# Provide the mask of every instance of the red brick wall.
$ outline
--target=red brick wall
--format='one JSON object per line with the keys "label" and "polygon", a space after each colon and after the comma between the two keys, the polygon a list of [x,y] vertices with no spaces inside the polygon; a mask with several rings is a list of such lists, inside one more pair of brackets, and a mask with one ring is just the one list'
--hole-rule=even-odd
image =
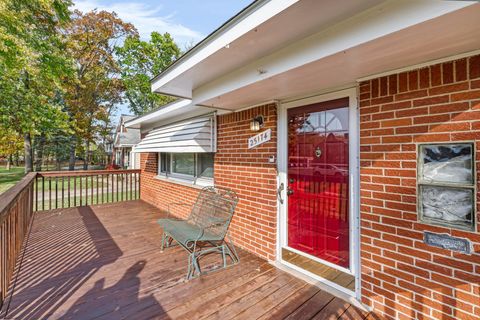
{"label": "red brick wall", "polygon": [[[215,183],[220,186],[224,186],[235,190],[240,198],[231,228],[236,244],[267,259],[271,260],[275,259],[275,250],[277,221],[276,184],[276,164],[268,163],[268,156],[276,156],[276,126],[277,118],[275,104],[249,109],[245,111],[218,117],[218,134],[217,153],[215,157]],[[247,139],[255,134],[249,128],[249,123],[252,118],[260,114],[265,117],[265,126],[261,130],[272,129],[272,140],[252,149],[247,149]]]}
{"label": "red brick wall", "polygon": [[[156,206],[161,209],[167,211],[169,203],[182,203],[193,204],[198,194],[199,189],[194,187],[181,185],[156,178],[155,177],[158,171],[158,158],[156,153],[141,153],[141,199]],[[172,206],[171,213],[179,217],[185,218],[188,215],[190,207],[186,206]]]}
{"label": "red brick wall", "polygon": [[[480,55],[468,58],[431,66],[426,68],[370,80],[360,84],[361,184],[361,236],[362,290],[363,302],[388,317],[399,319],[480,319],[480,234],[476,232],[464,232],[452,229],[432,226],[417,222],[416,195],[416,184],[417,164],[416,143],[427,142],[476,141],[477,173],[480,168],[480,88]],[[423,241],[423,231],[432,231],[470,239],[474,244],[475,254],[466,255],[425,245]]]}
{"label": "red brick wall", "polygon": [[[218,142],[214,162],[214,176],[216,185],[230,188],[237,192],[240,199],[230,229],[235,244],[252,252],[263,258],[273,260],[275,256],[276,230],[276,164],[269,164],[267,160],[270,155],[276,155],[276,105],[268,105],[250,109],[243,111],[217,117],[218,128],[217,135]],[[182,202],[193,203],[200,189],[181,185],[156,178],[158,162],[156,153],[142,154],[141,161],[141,198],[146,201],[166,211],[168,202]],[[272,140],[252,149],[247,149],[247,139],[256,134],[249,130],[249,122],[256,116],[262,114],[265,118],[265,126],[260,131],[272,128]],[[188,213],[188,207],[175,207],[175,214],[184,218]]]}

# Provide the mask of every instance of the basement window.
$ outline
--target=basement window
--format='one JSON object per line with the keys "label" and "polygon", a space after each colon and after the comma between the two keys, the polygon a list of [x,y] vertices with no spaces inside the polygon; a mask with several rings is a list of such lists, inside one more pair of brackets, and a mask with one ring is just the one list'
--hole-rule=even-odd
{"label": "basement window", "polygon": [[158,175],[162,177],[202,186],[206,186],[213,185],[213,170],[214,162],[213,164],[214,154],[212,153],[167,153],[161,152],[159,155]]}
{"label": "basement window", "polygon": [[471,231],[475,231],[475,197],[476,191],[474,157],[474,143],[447,143],[445,144],[423,144],[418,147],[418,199],[419,220],[426,223]]}

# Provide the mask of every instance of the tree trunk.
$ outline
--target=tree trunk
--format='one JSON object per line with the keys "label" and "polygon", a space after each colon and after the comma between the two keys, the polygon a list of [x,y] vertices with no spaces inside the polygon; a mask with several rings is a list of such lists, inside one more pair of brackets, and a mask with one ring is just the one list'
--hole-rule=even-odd
{"label": "tree trunk", "polygon": [[62,170],[61,169],[61,162],[62,158],[59,150],[59,143],[58,138],[55,143],[56,146],[55,151],[56,169],[58,171]]}
{"label": "tree trunk", "polygon": [[84,164],[83,168],[84,170],[88,170],[89,156],[89,151],[90,141],[88,140],[87,139],[85,149]]}
{"label": "tree trunk", "polygon": [[11,168],[12,159],[12,155],[10,155],[7,157],[6,170],[10,170]]}
{"label": "tree trunk", "polygon": [[73,171],[75,166],[75,155],[76,141],[76,137],[74,136],[71,137],[70,149],[69,166],[69,171]]}
{"label": "tree trunk", "polygon": [[18,150],[15,155],[15,166],[19,167],[19,158],[20,156]]}
{"label": "tree trunk", "polygon": [[39,138],[39,141],[37,146],[35,164],[35,171],[40,172],[38,171],[42,171],[42,167],[44,155],[45,137],[46,136],[42,133]]}
{"label": "tree trunk", "polygon": [[25,173],[28,173],[33,171],[33,164],[32,159],[33,161],[32,154],[31,137],[30,133],[26,133],[24,136],[24,150],[25,154],[24,158],[25,162]]}

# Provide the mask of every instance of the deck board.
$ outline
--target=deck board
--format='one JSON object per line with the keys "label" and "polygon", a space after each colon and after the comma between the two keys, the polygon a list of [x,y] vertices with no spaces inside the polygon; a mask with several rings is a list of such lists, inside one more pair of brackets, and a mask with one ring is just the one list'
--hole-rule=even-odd
{"label": "deck board", "polygon": [[[323,318],[362,319],[369,315],[320,289],[276,268],[269,263],[243,250],[239,250],[240,264],[204,275],[190,281],[185,281],[187,254],[178,246],[160,251],[161,230],[155,221],[165,215],[158,209],[140,200],[126,202],[40,212],[35,214],[34,221],[15,274],[14,286],[0,314],[0,318],[13,319],[231,319],[300,319]],[[209,255],[202,260],[203,265],[208,267],[220,261],[219,255]]]}

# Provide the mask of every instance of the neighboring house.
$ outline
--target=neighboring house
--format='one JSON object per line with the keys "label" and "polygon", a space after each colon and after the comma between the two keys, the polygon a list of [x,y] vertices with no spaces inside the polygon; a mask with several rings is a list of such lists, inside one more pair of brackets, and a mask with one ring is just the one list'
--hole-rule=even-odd
{"label": "neighboring house", "polygon": [[126,127],[140,129],[143,138],[134,150],[142,153],[141,162],[142,199],[163,209],[171,202],[192,202],[203,185],[214,185],[235,189],[240,199],[230,230],[236,245],[289,270],[301,273],[338,295],[390,319],[478,319],[480,315],[480,216],[478,212],[477,170],[479,166],[480,110],[480,4],[476,1],[377,1],[258,0],[253,3],[198,44],[152,81],[152,91],[182,98],[145,115],[128,121]]}
{"label": "neighboring house", "polygon": [[135,161],[135,154],[132,153],[132,149],[136,144],[140,142],[140,130],[132,128],[125,128],[125,122],[136,117],[129,115],[122,115],[119,120],[119,122],[115,130],[115,133],[113,141],[113,149],[112,153],[113,155],[113,163],[121,168],[136,168]]}

